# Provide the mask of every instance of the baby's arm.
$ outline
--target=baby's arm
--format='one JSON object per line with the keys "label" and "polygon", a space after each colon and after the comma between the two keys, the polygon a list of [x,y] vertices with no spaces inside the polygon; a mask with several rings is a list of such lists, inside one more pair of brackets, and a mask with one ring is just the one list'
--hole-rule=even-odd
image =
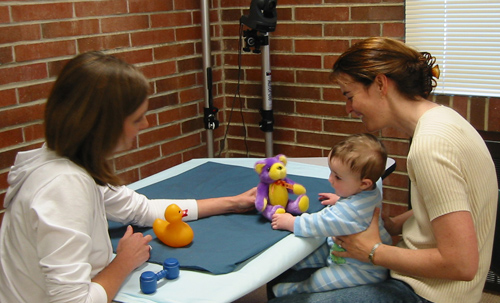
{"label": "baby's arm", "polygon": [[341,197],[337,195],[332,193],[319,193],[318,196],[319,196],[318,198],[321,202],[322,205],[334,205],[340,198]]}
{"label": "baby's arm", "polygon": [[294,227],[295,217],[289,213],[276,213],[272,216],[272,220],[271,225],[273,229],[277,229],[286,230],[293,232],[294,231]]}

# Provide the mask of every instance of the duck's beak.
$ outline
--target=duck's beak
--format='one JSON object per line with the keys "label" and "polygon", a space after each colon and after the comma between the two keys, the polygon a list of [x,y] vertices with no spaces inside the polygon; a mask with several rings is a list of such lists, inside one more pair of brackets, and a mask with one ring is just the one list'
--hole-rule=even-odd
{"label": "duck's beak", "polygon": [[182,210],[182,217],[184,217],[188,216],[188,209],[184,209],[186,210]]}

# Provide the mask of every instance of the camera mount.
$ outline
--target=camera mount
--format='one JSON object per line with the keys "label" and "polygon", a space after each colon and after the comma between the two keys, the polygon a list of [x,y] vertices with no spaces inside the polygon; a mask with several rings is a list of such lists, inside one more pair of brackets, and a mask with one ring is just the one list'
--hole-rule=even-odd
{"label": "camera mount", "polygon": [[244,24],[251,29],[243,31],[245,44],[244,51],[249,52],[253,47],[253,53],[262,54],[262,85],[263,105],[260,111],[262,118],[259,124],[260,129],[265,132],[266,148],[266,157],[273,157],[272,135],[274,120],[272,106],[271,73],[270,64],[269,38],[268,33],[275,31],[277,20],[277,11],[276,13],[277,0],[252,0],[251,2],[249,15],[243,15],[240,19],[240,24]]}

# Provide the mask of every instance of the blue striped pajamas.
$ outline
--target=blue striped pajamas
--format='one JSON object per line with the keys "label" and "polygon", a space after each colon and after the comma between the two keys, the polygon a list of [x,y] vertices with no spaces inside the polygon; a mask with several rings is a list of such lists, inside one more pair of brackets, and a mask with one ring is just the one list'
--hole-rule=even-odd
{"label": "blue striped pajamas", "polygon": [[[388,272],[385,268],[349,258],[345,264],[335,264],[330,257],[330,249],[334,243],[331,237],[357,233],[366,229],[371,223],[373,212],[376,207],[382,207],[382,185],[380,179],[375,189],[362,192],[347,198],[341,198],[335,205],[329,206],[316,213],[310,214],[303,214],[295,219],[294,232],[296,236],[305,237],[328,237],[323,245],[310,255],[295,265],[292,269],[299,270],[305,268],[321,267],[306,280],[292,283],[279,283],[273,287],[273,292],[277,297],[299,293],[319,292],[383,281],[388,277]],[[383,226],[383,221],[379,218],[380,234],[384,244],[392,244],[392,239]]]}

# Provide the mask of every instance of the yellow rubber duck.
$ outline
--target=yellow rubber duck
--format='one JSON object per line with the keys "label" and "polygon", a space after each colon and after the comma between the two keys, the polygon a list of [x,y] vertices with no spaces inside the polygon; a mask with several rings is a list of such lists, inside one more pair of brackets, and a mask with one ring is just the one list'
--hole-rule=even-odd
{"label": "yellow rubber duck", "polygon": [[156,219],[153,224],[153,230],[156,235],[160,241],[169,246],[174,247],[183,247],[190,244],[194,238],[194,234],[192,228],[186,223],[182,221],[182,218],[188,214],[177,205],[173,203],[166,208],[164,215],[166,220]]}

